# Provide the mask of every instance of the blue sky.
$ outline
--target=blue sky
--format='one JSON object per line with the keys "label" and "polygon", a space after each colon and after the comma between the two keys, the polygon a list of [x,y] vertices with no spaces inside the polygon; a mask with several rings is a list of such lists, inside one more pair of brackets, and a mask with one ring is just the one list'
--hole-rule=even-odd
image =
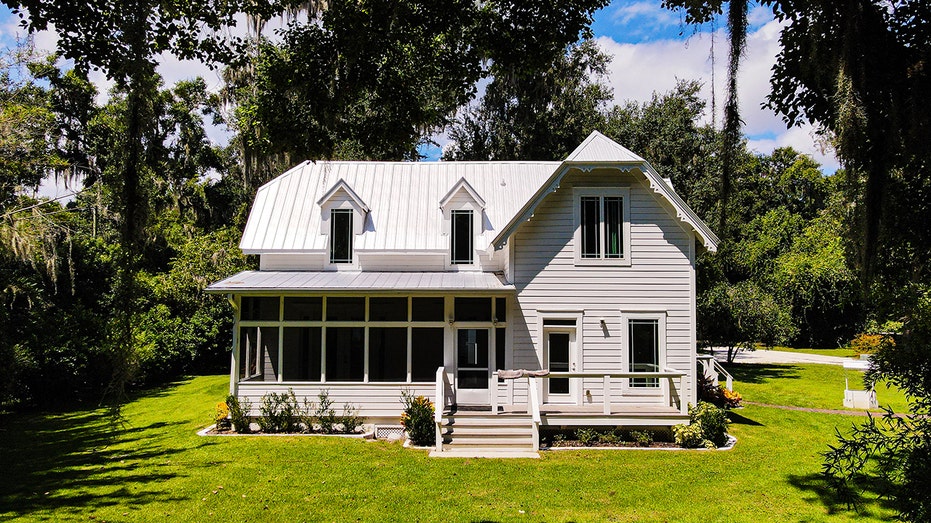
{"label": "blue sky", "polygon": [[[723,98],[727,44],[723,20],[715,28],[708,24],[698,30],[685,24],[683,15],[661,8],[661,0],[644,0],[622,1],[616,0],[607,7],[597,12],[592,28],[599,46],[613,58],[607,80],[613,88],[616,104],[627,100],[648,101],[654,92],[664,92],[673,88],[678,79],[699,79],[704,85],[703,94],[709,102],[707,120],[711,120],[710,109],[712,88],[711,45],[714,40],[715,56],[714,89],[719,111]],[[769,76],[778,48],[779,25],[766,8],[756,7],[751,10],[747,52],[744,59],[739,80],[739,95],[750,147],[760,153],[767,153],[780,146],[791,146],[810,155],[823,164],[824,172],[832,172],[839,166],[831,153],[825,154],[817,144],[811,126],[788,129],[778,116],[761,106],[769,89]],[[167,84],[196,75],[203,75],[210,86],[219,87],[221,82],[216,72],[210,71],[201,64],[180,61],[166,56],[162,61],[160,70]],[[0,6],[0,43],[10,47],[22,30],[17,27],[18,19],[4,6]],[[54,34],[39,34],[35,40],[38,48],[52,50],[55,45]],[[210,135],[217,141],[225,141],[225,132],[216,128]],[[101,77],[93,78],[104,92],[108,86]]]}

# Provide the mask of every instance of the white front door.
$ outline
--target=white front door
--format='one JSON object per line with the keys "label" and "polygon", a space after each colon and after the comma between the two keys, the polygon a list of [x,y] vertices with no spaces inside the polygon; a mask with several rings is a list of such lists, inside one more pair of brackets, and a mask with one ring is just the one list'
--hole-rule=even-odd
{"label": "white front door", "polygon": [[[552,329],[546,328],[544,332],[544,347],[545,367],[551,372],[577,372],[576,337],[576,332],[574,328],[556,328]],[[575,379],[551,377],[543,380],[544,384],[544,402],[562,404],[578,404],[579,379]]]}
{"label": "white front door", "polygon": [[456,382],[456,403],[466,405],[490,405],[489,386],[489,381],[491,374],[489,366],[489,328],[458,328],[456,332],[456,361],[457,365]]}

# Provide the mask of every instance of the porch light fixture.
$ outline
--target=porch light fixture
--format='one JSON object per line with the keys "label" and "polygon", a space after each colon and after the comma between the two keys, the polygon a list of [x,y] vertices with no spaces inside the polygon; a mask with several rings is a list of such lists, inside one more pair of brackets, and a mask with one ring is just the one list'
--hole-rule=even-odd
{"label": "porch light fixture", "polygon": [[606,319],[603,317],[602,317],[598,319],[602,328],[606,328]]}

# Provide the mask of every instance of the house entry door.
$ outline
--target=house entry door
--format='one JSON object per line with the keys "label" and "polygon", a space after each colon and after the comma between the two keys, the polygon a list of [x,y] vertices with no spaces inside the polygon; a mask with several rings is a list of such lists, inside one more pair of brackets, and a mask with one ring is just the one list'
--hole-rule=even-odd
{"label": "house entry door", "polygon": [[489,328],[459,328],[456,334],[456,360],[457,364],[456,385],[456,400],[458,404],[471,405],[490,405],[489,388],[490,371],[489,366]]}
{"label": "house entry door", "polygon": [[[544,350],[546,361],[546,365],[550,372],[576,372],[575,337],[575,329],[561,328],[563,329],[546,329],[544,336]],[[571,404],[577,404],[578,379],[552,377],[544,380],[544,401],[548,403]]]}

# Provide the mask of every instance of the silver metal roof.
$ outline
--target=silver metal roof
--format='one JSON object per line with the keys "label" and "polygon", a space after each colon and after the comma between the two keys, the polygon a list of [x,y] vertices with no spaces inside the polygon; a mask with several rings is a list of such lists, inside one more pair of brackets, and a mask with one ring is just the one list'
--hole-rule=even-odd
{"label": "silver metal roof", "polygon": [[583,163],[600,162],[646,162],[646,160],[597,131],[593,131],[564,161],[574,163],[579,162]]}
{"label": "silver metal roof", "polygon": [[279,294],[284,293],[333,292],[344,291],[348,292],[407,291],[475,291],[490,292],[513,291],[515,286],[505,283],[502,275],[486,272],[351,272],[297,271],[244,271],[206,287],[206,292],[214,293],[273,292]]}
{"label": "silver metal roof", "polygon": [[321,211],[317,202],[341,180],[370,208],[364,234],[355,237],[355,250],[417,251],[422,250],[443,250],[447,248],[440,201],[463,178],[484,201],[489,237],[494,236],[531,197],[559,166],[561,162],[304,162],[258,189],[239,247],[247,254],[326,250],[327,237],[320,233]]}

